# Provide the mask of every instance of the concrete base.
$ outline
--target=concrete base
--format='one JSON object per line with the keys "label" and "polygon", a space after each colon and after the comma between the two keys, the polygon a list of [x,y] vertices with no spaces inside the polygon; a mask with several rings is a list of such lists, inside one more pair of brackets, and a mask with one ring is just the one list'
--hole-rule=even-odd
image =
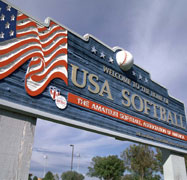
{"label": "concrete base", "polygon": [[186,172],[185,163],[184,157],[182,155],[174,154],[167,150],[162,150],[163,160],[164,179],[165,180],[187,180],[187,176]]}
{"label": "concrete base", "polygon": [[24,115],[18,113],[12,112],[6,110],[0,109],[0,180],[27,180],[29,172],[31,155],[32,155],[32,147],[34,139],[34,134],[35,130],[36,120],[35,118]]}

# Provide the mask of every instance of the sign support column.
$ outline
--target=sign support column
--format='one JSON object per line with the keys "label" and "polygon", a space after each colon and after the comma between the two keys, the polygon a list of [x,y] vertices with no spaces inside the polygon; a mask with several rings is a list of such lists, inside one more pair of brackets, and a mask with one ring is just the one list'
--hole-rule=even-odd
{"label": "sign support column", "polygon": [[164,180],[187,180],[187,176],[186,172],[185,161],[183,155],[180,155],[172,152],[168,150],[163,149],[162,151],[163,165],[164,176]]}
{"label": "sign support column", "polygon": [[0,150],[0,171],[1,169],[0,178],[2,180],[13,179],[17,179],[21,180],[28,179],[30,165],[30,161],[32,153],[32,147],[34,139],[34,135],[36,122],[36,118],[31,117],[19,113],[6,110],[2,109],[0,109],[0,141],[1,145]]}

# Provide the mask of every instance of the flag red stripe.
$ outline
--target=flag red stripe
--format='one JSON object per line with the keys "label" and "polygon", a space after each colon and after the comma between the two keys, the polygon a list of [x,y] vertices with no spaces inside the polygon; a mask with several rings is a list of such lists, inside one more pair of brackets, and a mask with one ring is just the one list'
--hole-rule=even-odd
{"label": "flag red stripe", "polygon": [[[40,43],[42,46],[44,48],[49,45],[53,43],[54,40],[61,36],[66,36],[68,35],[64,33],[61,33],[57,34],[57,35],[53,37],[54,38],[49,41],[45,43]],[[21,34],[17,34],[17,38],[18,36],[19,38],[24,36],[28,36],[29,35],[34,34],[38,36],[38,33],[34,31],[29,31],[31,32],[26,32]]]}
{"label": "flag red stripe", "polygon": [[[48,37],[56,31],[62,30],[62,28],[60,27],[55,27],[54,29],[43,35],[40,35],[40,39],[42,40],[47,38]],[[66,35],[67,35],[67,34],[66,33]]]}
{"label": "flag red stripe", "polygon": [[34,60],[29,63],[29,67],[34,66],[40,63],[41,61],[42,60],[38,58],[37,60]]}
{"label": "flag red stripe", "polygon": [[47,27],[40,27],[42,28],[38,28],[39,33],[40,32],[48,30],[47,29]]}
{"label": "flag red stripe", "polygon": [[[41,63],[42,61],[42,64],[40,68],[35,70],[33,70],[26,74],[26,79],[30,77],[35,74],[39,73],[43,71],[45,67],[45,65],[41,59],[39,59]],[[29,67],[31,67],[30,64]],[[32,61],[31,60],[31,62],[32,62]]]}
{"label": "flag red stripe", "polygon": [[[37,46],[34,46],[24,49],[10,58],[2,62],[0,62],[0,67],[6,66],[7,65],[11,63],[22,55],[25,54],[30,51],[34,49],[37,49],[41,51],[41,48]],[[39,57],[43,58],[44,57],[40,54],[42,53],[39,53]]]}
{"label": "flag red stripe", "polygon": [[57,25],[60,27],[61,27],[62,30],[66,30],[66,29],[60,26],[53,21],[50,21],[50,26]]}
{"label": "flag red stripe", "polygon": [[18,34],[17,33],[17,38],[23,37],[24,36],[28,36],[34,34],[38,36],[38,33],[34,31],[28,31],[30,32],[26,32]]}
{"label": "flag red stripe", "polygon": [[53,55],[46,63],[45,61],[46,67],[51,63],[51,60],[52,62],[54,58],[61,54],[67,54],[65,53],[64,53],[64,49],[59,49],[56,53],[55,51],[55,55],[54,53]]}
{"label": "flag red stripe", "polygon": [[50,67],[43,75],[36,75],[36,74],[31,77],[32,80],[36,82],[42,81],[46,76],[47,78],[47,76],[52,70],[58,66],[62,66],[66,68],[67,70],[67,64],[65,60],[60,60],[56,62],[51,66]]}
{"label": "flag red stripe", "polygon": [[[54,53],[52,57],[51,56],[49,60],[45,62],[45,67],[47,67],[54,59],[55,58],[59,55],[62,54],[64,54],[64,50],[63,49],[59,49],[56,53],[55,51],[55,55]],[[41,61],[42,60],[38,59],[34,61],[32,61],[30,62],[29,67],[39,64]]]}
{"label": "flag red stripe", "polygon": [[37,26],[35,22],[29,22],[27,23],[22,25],[18,25],[16,26],[16,30],[20,30],[30,27],[36,27],[37,29]]}
{"label": "flag red stripe", "polygon": [[57,72],[53,73],[41,87],[37,90],[33,91],[28,88],[27,83],[25,80],[25,85],[26,91],[27,91],[29,95],[34,96],[36,96],[40,94],[44,91],[47,86],[53,79],[58,78],[62,79],[66,84],[67,86],[68,84],[68,80],[66,76],[60,72]]}
{"label": "flag red stripe", "polygon": [[[24,40],[14,45],[13,45],[10,47],[6,49],[2,50],[0,50],[0,54],[3,55],[8,53],[16,49],[17,48],[21,48],[19,47],[26,45],[24,44],[29,44],[34,42],[40,44],[40,41],[37,39],[33,38],[33,39]],[[38,47],[41,51],[42,51],[42,49]]]}
{"label": "flag red stripe", "polygon": [[[66,36],[68,35],[64,33],[61,33],[57,34],[57,35],[53,37],[54,38],[49,41],[45,43],[41,43],[40,41],[40,43],[42,46],[44,48],[53,43],[54,40],[61,36]],[[17,38],[18,36],[19,38],[24,36],[28,36],[29,35],[34,34],[40,37],[37,32],[33,31],[29,31],[31,32],[20,33],[22,34],[17,34]]]}
{"label": "flag red stripe", "polygon": [[[66,43],[67,43],[67,39],[63,38],[65,39],[62,39],[52,47],[48,50],[47,51],[43,51],[44,55],[44,56],[48,56],[50,54],[58,47],[59,47],[59,45]],[[62,48],[62,49],[65,55],[66,53],[67,55],[67,49],[66,48]]]}
{"label": "flag red stripe", "polygon": [[24,19],[28,19],[29,17],[23,14],[19,16],[17,16],[17,21],[24,20]]}
{"label": "flag red stripe", "polygon": [[50,21],[50,25],[48,26],[57,25],[54,21]]}
{"label": "flag red stripe", "polygon": [[26,56],[18,62],[19,63],[14,64],[14,66],[9,69],[9,70],[4,73],[0,74],[0,79],[2,79],[6,77],[12,73],[17,69],[23,64],[27,61],[28,61],[28,59],[32,58],[34,56],[41,56],[41,54],[37,52],[33,53],[32,53]]}
{"label": "flag red stripe", "polygon": [[[40,41],[34,38],[32,39],[25,40],[14,45],[6,49],[2,50],[0,50],[0,54],[3,55],[9,53],[11,51],[15,50],[16,48],[20,48],[20,47],[30,43],[35,42],[40,44]],[[44,56],[47,56],[55,50],[58,46],[62,44],[67,43],[67,39],[65,38],[62,39],[52,47],[49,50],[45,51],[44,52]],[[29,50],[31,50],[35,48],[36,48],[42,51],[42,48],[38,46],[32,46],[32,49]],[[5,62],[9,62],[9,58],[8,60],[1,62],[0,63],[0,67],[4,65],[1,65],[5,63],[6,64]],[[63,51],[66,55],[67,53],[67,48],[66,50],[64,47]],[[21,51],[23,53],[24,51],[25,50]],[[20,52],[19,54],[21,55]]]}
{"label": "flag red stripe", "polygon": [[[52,38],[52,39],[47,42],[43,44],[41,43],[43,48],[44,48],[53,43],[53,41],[61,36],[62,36],[66,35],[63,33],[59,33],[61,34],[58,34]],[[64,39],[65,39],[65,38],[64,37]],[[66,40],[66,42],[67,42],[67,41]]]}

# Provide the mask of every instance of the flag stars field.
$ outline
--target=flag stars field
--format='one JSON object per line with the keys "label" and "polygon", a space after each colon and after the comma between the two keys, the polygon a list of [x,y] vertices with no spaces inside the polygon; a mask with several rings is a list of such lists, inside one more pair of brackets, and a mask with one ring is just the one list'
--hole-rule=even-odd
{"label": "flag stars field", "polygon": [[2,31],[0,34],[0,38],[3,39],[4,37],[4,33]]}
{"label": "flag stars field", "polygon": [[14,31],[12,30],[9,32],[10,36],[14,36]]}
{"label": "flag stars field", "polygon": [[13,14],[11,17],[11,21],[14,21],[15,20],[15,16]]}
{"label": "flag stars field", "polygon": [[8,21],[5,25],[5,29],[9,29],[10,27],[10,23]]}
{"label": "flag stars field", "polygon": [[1,14],[0,19],[1,21],[5,21],[5,15],[3,14]]}
{"label": "flag stars field", "polygon": [[8,5],[7,7],[7,11],[11,11],[11,6]]}

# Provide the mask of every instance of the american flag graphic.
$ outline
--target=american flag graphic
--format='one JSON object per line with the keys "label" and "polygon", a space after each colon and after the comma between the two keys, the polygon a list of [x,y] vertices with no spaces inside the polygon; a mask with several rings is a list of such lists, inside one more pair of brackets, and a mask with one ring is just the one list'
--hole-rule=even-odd
{"label": "american flag graphic", "polygon": [[67,59],[67,30],[62,27],[51,20],[47,27],[35,21],[31,18],[17,10],[12,7],[4,2],[0,1],[0,80],[8,76],[12,73],[28,60],[30,61],[25,77],[25,86],[26,90],[29,95],[34,96],[41,94],[50,82],[52,80],[55,78],[59,78],[63,80],[67,86],[68,82],[68,74],[67,70],[68,66]]}

